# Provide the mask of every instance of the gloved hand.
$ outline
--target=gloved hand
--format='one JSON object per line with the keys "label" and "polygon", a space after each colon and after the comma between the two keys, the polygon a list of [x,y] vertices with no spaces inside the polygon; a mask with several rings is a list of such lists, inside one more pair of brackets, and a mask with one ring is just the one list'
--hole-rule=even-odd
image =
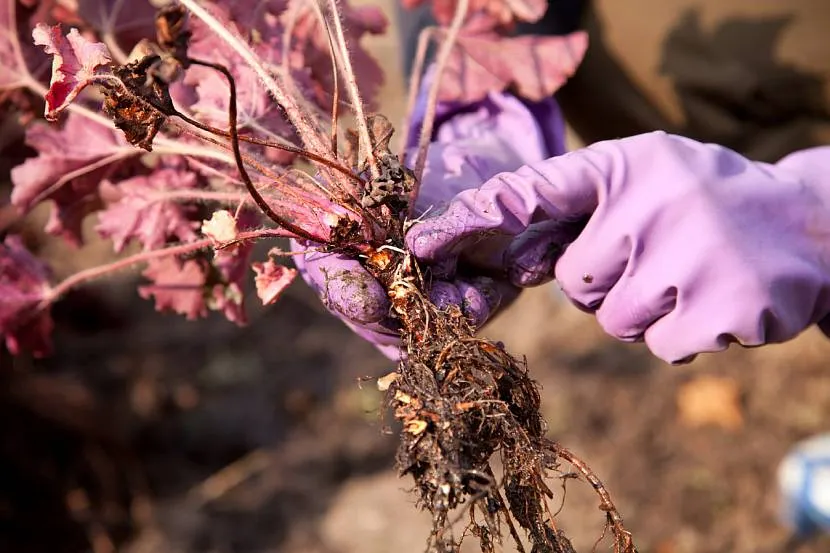
{"label": "gloved hand", "polygon": [[[538,162],[564,152],[564,123],[557,105],[552,99],[539,103],[525,103],[508,94],[491,94],[486,100],[473,105],[440,104],[437,112],[436,131],[431,145],[415,210],[416,214],[438,207],[461,191],[478,187],[495,174],[516,169],[528,163]],[[325,306],[359,335],[373,343],[388,357],[395,359],[399,356],[399,335],[397,323],[389,317],[390,305],[385,290],[358,262],[341,255],[311,252],[294,259],[302,277],[320,296]],[[431,299],[439,308],[452,304],[458,305],[477,328],[483,325],[499,307],[503,307],[516,297],[518,290],[505,281],[475,274],[467,276],[454,275],[452,279],[432,283]],[[431,80],[427,74],[413,118],[412,131],[408,139],[410,149],[417,142],[426,102],[426,90]],[[314,245],[295,243],[294,248],[304,250]]]}
{"label": "gloved hand", "polygon": [[[794,153],[774,165],[752,162],[726,148],[656,132],[620,140],[608,141],[494,177],[478,189],[463,191],[450,201],[445,210],[412,227],[406,240],[414,255],[442,270],[440,278],[451,279],[459,267],[476,267],[480,273],[504,278],[516,286],[535,285],[555,276],[566,295],[577,305],[595,314],[606,332],[624,341],[644,341],[657,356],[671,363],[687,361],[699,353],[723,350],[735,341],[747,346],[786,341],[830,313],[830,146]],[[584,223],[584,228],[568,246],[572,236]]]}

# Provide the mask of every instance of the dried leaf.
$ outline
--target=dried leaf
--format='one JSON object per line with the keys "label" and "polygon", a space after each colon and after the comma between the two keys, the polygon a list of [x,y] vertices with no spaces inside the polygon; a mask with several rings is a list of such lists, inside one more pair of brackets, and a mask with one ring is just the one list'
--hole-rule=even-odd
{"label": "dried leaf", "polygon": [[727,430],[738,430],[744,426],[744,419],[741,407],[741,396],[739,386],[733,378],[704,375],[697,377],[684,385],[677,391],[677,404],[681,421],[688,426],[697,427],[710,425],[720,427]]}
{"label": "dried leaf", "polygon": [[266,262],[256,262],[251,265],[256,274],[255,278],[255,282],[257,294],[263,305],[269,305],[274,303],[297,275],[297,271],[276,263],[270,257],[280,251],[276,249],[272,249],[269,253],[269,258]]}
{"label": "dried leaf", "polygon": [[152,151],[152,142],[166,121],[169,114],[175,111],[167,83],[155,77],[151,78],[148,63],[154,57],[145,57],[113,69],[114,76],[121,81],[121,85],[108,88],[103,110],[113,121],[116,127],[123,132],[128,142],[147,151]]}
{"label": "dried leaf", "polygon": [[377,384],[378,390],[383,392],[387,391],[392,384],[400,378],[400,374],[393,371],[384,376],[377,379]]}
{"label": "dried leaf", "polygon": [[38,305],[47,295],[50,290],[49,280],[52,275],[47,265],[35,257],[27,250],[18,236],[9,235],[0,246],[0,336],[4,336],[6,346],[12,354],[18,354],[24,350],[30,351],[37,356],[47,355],[51,350],[51,333],[54,325],[48,310],[35,311]]}
{"label": "dried leaf", "polygon": [[101,68],[108,66],[113,61],[105,44],[89,42],[76,28],[72,28],[64,38],[59,25],[50,26],[40,23],[33,29],[32,36],[36,45],[42,46],[47,54],[53,55],[52,75],[49,89],[46,95],[45,119],[55,121],[61,113],[85,87],[92,83]]}
{"label": "dried leaf", "polygon": [[128,242],[134,239],[139,241],[145,251],[160,248],[170,240],[191,241],[197,238],[195,230],[196,224],[191,218],[196,213],[196,207],[172,196],[177,191],[193,190],[197,185],[196,174],[169,168],[162,168],[149,174],[135,177],[115,183],[108,181],[101,182],[101,193],[108,198],[118,198],[98,214],[99,221],[95,228],[103,237],[112,238],[115,252],[121,252]]}
{"label": "dried leaf", "polygon": [[442,76],[439,97],[441,101],[470,103],[482,100],[489,93],[511,89],[520,97],[533,101],[540,101],[553,95],[577,69],[587,49],[588,41],[587,33],[580,31],[563,36],[549,37],[533,36],[503,37],[496,34],[468,34],[460,36]]}
{"label": "dried leaf", "polygon": [[218,210],[212,213],[211,219],[203,221],[201,228],[202,234],[210,238],[220,245],[233,240],[237,237],[238,231],[236,221],[233,215],[228,210]]}
{"label": "dried leaf", "polygon": [[[207,283],[208,295],[208,308],[215,311],[220,311],[230,321],[240,325],[246,324],[247,320],[244,308],[244,290],[253,244],[250,240],[233,244],[231,247],[224,247],[215,250]],[[243,231],[251,230],[257,227],[261,221],[257,212],[249,209],[241,210],[236,220],[236,226],[238,230]]]}
{"label": "dried leaf", "polygon": [[417,436],[422,433],[426,430],[428,425],[426,421],[416,419],[408,421],[404,424],[405,431]]}

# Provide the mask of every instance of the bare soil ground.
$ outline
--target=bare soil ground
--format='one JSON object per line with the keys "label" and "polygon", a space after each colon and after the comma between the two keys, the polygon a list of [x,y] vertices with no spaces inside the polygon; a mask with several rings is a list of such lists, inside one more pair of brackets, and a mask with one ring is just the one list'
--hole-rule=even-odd
{"label": "bare soil ground", "polygon": [[[391,469],[396,438],[385,432],[373,383],[361,383],[361,377],[384,375],[391,365],[322,310],[300,282],[281,303],[241,330],[217,320],[192,323],[156,314],[127,287],[104,294],[104,304],[77,297],[63,307],[57,357],[46,361],[3,360],[0,442],[0,551],[80,553],[91,540],[97,553],[109,551],[189,553],[204,552],[419,552],[425,544],[430,518],[415,511],[408,480],[399,480]],[[813,332],[786,346],[714,355],[681,369],[661,365],[643,347],[618,344],[603,336],[592,319],[554,298],[549,289],[532,290],[485,331],[524,353],[543,388],[543,407],[551,435],[587,459],[607,485],[644,553],[827,551],[828,540],[819,540],[795,550],[786,546],[787,532],[776,523],[775,468],[782,454],[798,439],[827,429],[830,401],[829,344]],[[713,425],[691,426],[676,400],[683,385],[704,374],[732,379],[740,393],[738,426],[715,397],[703,405]],[[579,551],[590,551],[601,530],[597,502],[587,484],[570,480],[559,521]]]}
{"label": "bare soil ground", "polygon": [[[416,553],[424,550],[430,518],[415,511],[408,480],[399,480],[391,469],[397,438],[386,431],[375,384],[361,379],[386,374],[392,365],[325,312],[304,284],[297,282],[279,304],[265,311],[254,306],[251,324],[242,330],[216,318],[194,323],[154,313],[128,279],[71,296],[58,308],[57,356],[46,360],[0,359],[0,553],[106,553],[117,550],[129,553]],[[703,357],[688,367],[669,367],[654,359],[643,346],[620,344],[604,336],[592,318],[568,306],[549,286],[529,291],[482,333],[505,342],[511,352],[526,355],[534,377],[540,382],[550,434],[587,460],[608,487],[643,553],[818,553],[830,550],[828,538],[793,546],[776,519],[775,467],[783,454],[799,439],[830,429],[830,342],[812,331],[790,344]],[[602,531],[597,501],[587,484],[569,479],[560,524],[580,551],[590,551]],[[395,75],[394,34],[375,43],[390,72],[388,114],[401,110],[403,94]],[[79,252],[52,252],[62,272],[105,255],[106,245],[95,244]]]}

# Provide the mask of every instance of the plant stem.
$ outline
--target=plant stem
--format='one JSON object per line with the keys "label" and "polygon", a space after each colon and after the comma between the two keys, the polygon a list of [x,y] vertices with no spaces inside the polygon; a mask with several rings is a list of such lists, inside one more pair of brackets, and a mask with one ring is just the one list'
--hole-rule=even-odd
{"label": "plant stem", "polygon": [[111,32],[108,32],[101,35],[101,38],[103,42],[107,47],[115,60],[120,64],[126,64],[129,57],[127,53],[123,51],[115,38]]}
{"label": "plant stem", "polygon": [[[136,265],[146,263],[152,260],[172,256],[190,254],[203,249],[218,246],[213,239],[206,238],[197,241],[155,250],[146,251],[120,259],[114,262],[80,271],[66,278],[51,289],[41,302],[39,307],[43,308],[56,301],[71,290],[79,286],[121,271],[126,270]],[[261,229],[253,231],[240,232],[233,242],[238,242],[270,237],[280,237],[297,238],[292,234],[282,229]]]}
{"label": "plant stem", "polygon": [[[121,48],[116,39],[114,33],[114,24],[124,4],[124,0],[115,0],[106,17],[104,24],[105,29],[101,36],[104,43],[108,48],[118,63],[125,64],[128,58],[128,54]],[[99,9],[104,10],[103,6]]]}
{"label": "plant stem", "polygon": [[343,31],[341,18],[336,5],[336,0],[327,0],[334,29],[334,34],[338,47],[335,53],[335,58],[339,58],[341,71],[348,89],[357,124],[360,140],[364,145],[372,176],[376,178],[380,175],[374,155],[374,146],[371,140],[363,107],[362,99],[360,95],[359,88],[356,81]]}
{"label": "plant stem", "polygon": [[407,148],[409,144],[409,138],[412,116],[420,90],[424,67],[426,53],[429,43],[433,36],[434,27],[429,27],[420,32],[413,67],[410,75],[407,102],[405,111],[405,115],[401,124],[400,144],[398,149],[405,157]]}
{"label": "plant stem", "polygon": [[425,115],[419,139],[414,171],[416,178],[416,183],[411,193],[409,208],[411,216],[418,193],[433,129],[440,85],[441,76],[449,60],[450,55],[455,45],[458,35],[466,17],[469,5],[469,0],[458,0],[451,25],[438,53],[434,78],[429,92]]}
{"label": "plant stem", "polygon": [[232,149],[237,168],[248,192],[257,205],[271,220],[298,237],[314,242],[326,242],[324,237],[317,236],[294,224],[288,217],[276,212],[261,195],[252,181],[245,167],[238,137],[237,120],[237,96],[235,79],[228,69],[222,65],[191,59],[190,62],[212,68],[224,75],[228,82],[230,90],[230,95],[228,112],[229,120],[229,127]]}
{"label": "plant stem", "polygon": [[319,2],[312,2],[319,21],[325,31],[332,65],[332,79],[333,89],[332,93],[331,126],[330,132],[331,140],[331,149],[335,156],[337,156],[338,150],[338,133],[339,83],[340,79],[339,72],[339,64],[337,58],[334,42],[329,24],[323,12]]}
{"label": "plant stem", "polygon": [[208,238],[172,247],[142,252],[119,260],[114,262],[80,271],[68,277],[52,288],[49,294],[44,299],[40,305],[44,306],[54,302],[72,289],[78,286],[117,272],[127,269],[135,265],[148,262],[154,259],[191,253],[212,246],[214,241]]}
{"label": "plant stem", "polygon": [[[351,179],[361,183],[363,182],[361,178],[343,165],[326,157],[321,156],[292,145],[277,143],[255,137],[243,136],[238,136],[238,140],[276,149],[302,156],[312,161],[318,162],[340,172]],[[191,125],[201,130],[217,135],[229,138],[231,133],[204,123],[192,118],[187,115],[176,110],[175,115]],[[206,65],[213,65],[196,59],[190,61],[195,64]]]}
{"label": "plant stem", "polygon": [[240,193],[198,190],[174,190],[170,191],[161,191],[152,196],[158,200],[173,201],[217,202],[231,204],[242,201],[246,199],[246,195]]}
{"label": "plant stem", "polygon": [[[232,165],[235,163],[232,157],[221,151],[192,144],[187,144],[161,136],[157,136],[154,142],[154,153],[162,153],[206,158],[213,159]],[[104,116],[76,103],[72,103],[66,108],[71,112],[82,116],[110,129],[117,130],[111,120]],[[44,85],[33,79],[28,79],[24,86],[37,95],[43,97],[49,91]],[[137,149],[135,154],[142,154],[147,153]]]}

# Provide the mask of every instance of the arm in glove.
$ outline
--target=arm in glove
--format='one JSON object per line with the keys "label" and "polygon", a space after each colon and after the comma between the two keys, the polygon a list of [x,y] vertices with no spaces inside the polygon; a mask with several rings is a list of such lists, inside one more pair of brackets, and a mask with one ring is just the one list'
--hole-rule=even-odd
{"label": "arm in glove", "polygon": [[669,362],[684,362],[698,353],[720,351],[735,341],[747,346],[786,341],[830,314],[830,146],[795,153],[774,164],[754,163],[728,149],[658,132],[625,139],[605,142],[494,177],[478,189],[460,192],[442,212],[411,228],[406,239],[415,255],[439,268],[446,279],[469,267],[520,286],[537,284],[555,277],[571,301],[595,314],[607,333],[626,341],[644,340],[657,356]]}
{"label": "arm in glove", "polygon": [[[529,105],[507,94],[491,94],[487,99],[474,105],[439,105],[436,133],[430,148],[415,213],[421,213],[446,201],[462,190],[478,187],[493,175],[559,154],[563,151],[564,123],[553,99]],[[357,261],[341,255],[310,252],[296,259],[297,266],[306,282],[319,294],[325,306],[359,335],[373,343],[390,358],[398,357],[399,336],[396,322],[389,317],[390,306],[385,290]],[[459,276],[444,282],[435,282],[430,292],[433,301],[440,307],[451,304],[459,305],[476,326],[482,325],[498,307],[510,302],[518,293],[518,289],[503,281],[497,281],[482,275],[473,275],[467,278]],[[416,141],[426,97],[424,92],[415,114],[411,142]]]}

